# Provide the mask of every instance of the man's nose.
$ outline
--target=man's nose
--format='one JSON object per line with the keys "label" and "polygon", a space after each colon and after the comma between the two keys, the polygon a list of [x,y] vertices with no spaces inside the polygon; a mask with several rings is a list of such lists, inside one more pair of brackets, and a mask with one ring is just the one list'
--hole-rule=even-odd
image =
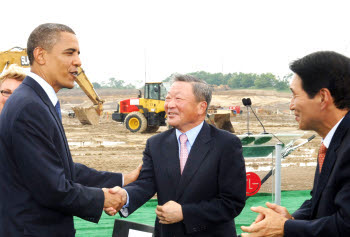
{"label": "man's nose", "polygon": [[74,65],[78,67],[80,67],[82,65],[79,55],[78,55],[74,58],[73,62],[73,66]]}
{"label": "man's nose", "polygon": [[166,102],[167,107],[169,108],[173,108],[175,104],[173,99],[169,99],[171,100],[168,100],[168,102]]}
{"label": "man's nose", "polygon": [[289,107],[291,111],[292,110],[293,112],[294,108],[294,101],[295,100],[291,99]]}

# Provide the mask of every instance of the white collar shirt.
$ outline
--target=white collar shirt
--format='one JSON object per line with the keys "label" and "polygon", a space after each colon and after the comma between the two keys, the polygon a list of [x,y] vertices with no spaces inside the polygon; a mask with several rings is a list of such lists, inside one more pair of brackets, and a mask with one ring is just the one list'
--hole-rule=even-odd
{"label": "white collar shirt", "polygon": [[42,78],[36,74],[32,72],[29,72],[27,75],[33,79],[40,85],[47,95],[52,103],[54,107],[55,107],[58,101],[57,95],[56,94],[52,86],[49,84]]}
{"label": "white collar shirt", "polygon": [[339,125],[344,118],[343,116],[343,118],[339,120],[337,124],[331,129],[324,139],[322,139],[322,141],[325,147],[328,149],[330,144],[335,132],[337,129]]}

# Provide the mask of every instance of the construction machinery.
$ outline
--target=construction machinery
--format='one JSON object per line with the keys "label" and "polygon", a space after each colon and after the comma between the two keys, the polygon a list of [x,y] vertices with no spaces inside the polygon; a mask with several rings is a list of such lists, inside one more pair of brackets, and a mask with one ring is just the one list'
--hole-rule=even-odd
{"label": "construction machinery", "polygon": [[[119,122],[123,122],[126,129],[134,133],[138,132],[142,133],[145,132],[156,132],[160,126],[166,126],[166,115],[164,107],[165,100],[168,85],[163,82],[155,82],[151,83],[145,83],[144,92],[144,98],[142,98],[140,90],[138,98],[133,98],[120,101],[117,105],[117,110],[112,115],[112,119]],[[230,113],[213,113],[207,116],[207,122],[217,127],[233,133],[234,131],[233,127],[230,121]]]}
{"label": "construction machinery", "polygon": [[0,52],[0,74],[6,69],[7,69],[9,65],[13,64],[17,64],[17,65],[25,68],[29,68],[30,64],[29,65],[29,60],[28,58],[26,49],[19,47],[14,47],[9,50],[2,52]]}
{"label": "construction machinery", "polygon": [[112,119],[119,122],[123,122],[126,128],[130,131],[134,133],[139,132],[139,133],[146,132],[156,132],[160,126],[166,126],[166,115],[164,107],[165,99],[167,92],[165,84],[161,82],[151,82],[145,83],[144,90],[144,97],[142,98],[142,94],[140,90],[137,98],[132,98],[120,101],[117,105],[117,109],[112,115]]}
{"label": "construction machinery", "polygon": [[[102,100],[94,89],[92,84],[89,80],[81,67],[78,67],[78,74],[76,80],[77,83],[80,87],[90,99],[94,105],[88,108],[78,107],[72,108],[76,116],[82,124],[88,124],[93,125],[98,124],[99,120],[99,115],[100,117],[103,111],[103,106],[104,100]],[[27,54],[27,52],[25,48],[18,47],[14,47],[6,51],[0,52],[0,71],[3,72],[8,66],[12,64],[16,64],[24,68],[29,68],[30,66],[29,60]]]}
{"label": "construction machinery", "polygon": [[92,84],[87,77],[84,71],[80,66],[78,69],[78,74],[76,80],[76,81],[79,86],[85,93],[93,103],[93,106],[89,107],[90,108],[78,107],[74,107],[72,108],[75,114],[75,115],[84,126],[86,124],[91,125],[95,125],[99,123],[99,119],[103,112],[103,106],[104,100],[102,100],[95,90]]}

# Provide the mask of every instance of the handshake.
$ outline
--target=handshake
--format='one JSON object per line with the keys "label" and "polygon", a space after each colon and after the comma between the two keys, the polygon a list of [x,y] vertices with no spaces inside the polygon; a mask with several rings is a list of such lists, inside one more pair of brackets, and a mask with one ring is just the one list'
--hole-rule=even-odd
{"label": "handshake", "polygon": [[109,215],[114,215],[126,204],[127,198],[127,194],[125,190],[118,186],[115,187],[110,189],[104,188],[102,189],[104,193],[105,198],[104,205],[104,211]]}

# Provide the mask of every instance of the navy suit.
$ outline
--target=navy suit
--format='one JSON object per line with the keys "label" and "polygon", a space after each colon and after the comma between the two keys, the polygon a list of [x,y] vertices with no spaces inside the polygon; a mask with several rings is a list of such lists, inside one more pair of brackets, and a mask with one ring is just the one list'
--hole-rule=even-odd
{"label": "navy suit", "polygon": [[214,127],[204,122],[203,126],[192,147],[185,167],[181,176],[178,146],[175,129],[169,130],[148,139],[144,153],[142,169],[138,180],[125,187],[129,195],[130,203],[128,210],[130,214],[142,205],[157,192],[159,206],[171,200],[181,204],[184,220],[177,223],[168,225],[160,224],[157,218],[155,222],[155,236],[168,237],[181,236],[208,237],[221,236],[236,236],[234,220],[244,207],[246,194],[246,178],[245,167],[240,140],[232,134]]}
{"label": "navy suit", "polygon": [[122,186],[122,174],[116,174],[108,172],[99,172],[80,164],[73,163],[63,127],[54,107],[45,92],[37,82],[30,77],[26,77],[24,81],[7,101],[0,117],[0,183],[1,187],[0,202],[0,236],[75,236],[73,220],[73,215],[97,223],[102,213],[104,202],[104,195],[101,187]]}
{"label": "navy suit", "polygon": [[317,166],[315,175],[313,191],[311,192],[312,198],[304,203],[292,216],[297,220],[288,220],[284,225],[285,236],[315,236],[319,237],[326,236],[342,236],[346,237],[350,236],[350,129],[350,113],[347,114],[339,125],[332,139],[327,151],[321,173],[319,173],[319,167]]}

